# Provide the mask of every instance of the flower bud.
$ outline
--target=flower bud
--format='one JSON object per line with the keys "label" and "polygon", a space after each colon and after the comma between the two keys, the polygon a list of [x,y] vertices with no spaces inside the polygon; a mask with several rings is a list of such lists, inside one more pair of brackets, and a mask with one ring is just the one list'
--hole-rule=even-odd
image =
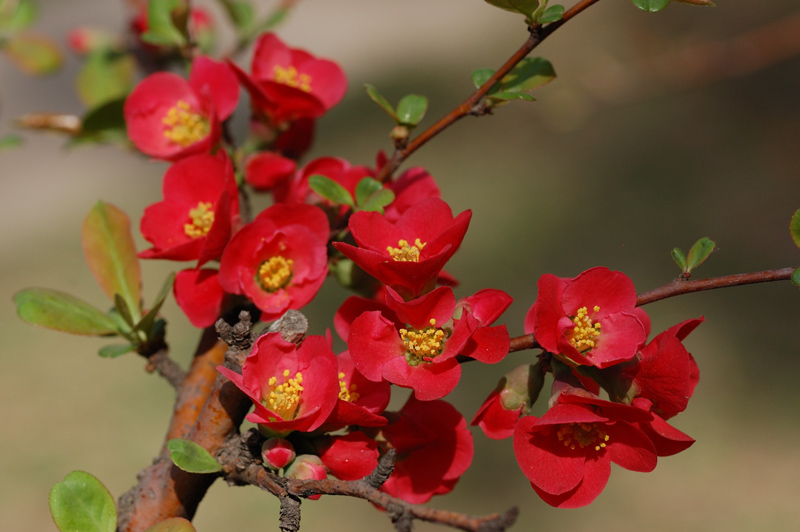
{"label": "flower bud", "polygon": [[261,454],[265,468],[276,470],[283,469],[294,460],[296,456],[295,451],[291,443],[284,438],[272,438],[265,441],[263,445]]}
{"label": "flower bud", "polygon": [[[304,480],[321,480],[327,478],[327,472],[325,466],[320,458],[314,455],[300,455],[295,460],[290,467],[286,470],[285,477],[290,478],[294,478]],[[307,499],[315,500],[319,499],[320,495],[312,495]]]}

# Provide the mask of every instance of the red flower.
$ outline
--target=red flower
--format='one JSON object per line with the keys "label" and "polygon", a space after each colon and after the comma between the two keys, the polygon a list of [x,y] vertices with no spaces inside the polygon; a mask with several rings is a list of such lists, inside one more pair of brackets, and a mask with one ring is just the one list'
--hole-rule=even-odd
{"label": "red flower", "polygon": [[519,420],[514,432],[514,452],[521,469],[538,495],[551,506],[570,508],[586,506],[598,496],[608,482],[611,462],[633,471],[649,472],[655,468],[657,460],[656,451],[650,439],[634,424],[651,420],[651,415],[642,409],[585,396],[589,393],[582,390],[571,390],[560,393],[556,403],[541,418],[526,416]]}
{"label": "red flower", "polygon": [[[460,379],[461,369],[455,357],[459,354],[471,357],[486,363],[497,363],[509,352],[509,338],[505,326],[491,327],[473,314],[468,303],[460,302],[461,316],[455,320],[456,302],[452,290],[447,287],[441,287],[413,301],[405,302],[393,289],[387,288],[386,304],[394,313],[397,318],[388,319],[378,311],[365,312],[352,323],[348,338],[350,353],[357,368],[366,378],[375,381],[385,380],[402,387],[412,388],[417,399],[427,401],[444,397],[454,388]],[[510,298],[485,298],[486,310],[481,315],[497,317],[510,303]],[[396,325],[398,321],[407,325],[403,327]],[[489,310],[491,304],[497,307]]]}
{"label": "red flower", "polygon": [[358,480],[371,473],[377,465],[379,455],[377,442],[363,433],[357,431],[341,436],[326,436],[315,440],[314,445],[320,458],[330,472],[337,478],[343,480]]}
{"label": "red flower", "polygon": [[274,190],[274,194],[276,202],[293,203],[308,203],[329,204],[329,202],[320,197],[312,191],[308,183],[308,178],[313,175],[322,175],[331,179],[341,185],[354,196],[356,187],[359,181],[365,177],[372,176],[372,171],[364,166],[353,166],[345,159],[333,157],[323,157],[311,161],[296,173],[292,179],[284,182]]}
{"label": "red flower", "polygon": [[316,58],[303,50],[289,48],[273,34],[269,33],[261,36],[256,43],[252,64],[252,76],[246,73],[231,63],[246,90],[250,93],[253,107],[259,112],[267,117],[273,126],[280,126],[288,122],[306,118],[319,118],[340,101],[346,92],[347,82],[344,72],[337,64],[329,60]]}
{"label": "red flower", "polygon": [[174,161],[191,154],[210,152],[218,142],[220,134],[220,123],[232,114],[238,102],[239,89],[236,77],[226,64],[217,62],[200,55],[194,60],[188,81],[174,73],[160,72],[150,75],[137,85],[126,99],[124,113],[129,138],[141,152],[156,158]]}
{"label": "red flower", "polygon": [[513,435],[514,429],[520,416],[528,413],[532,404],[536,400],[544,382],[543,375],[539,364],[533,365],[525,365],[518,367],[503,376],[497,387],[484,402],[470,424],[479,426],[488,437],[494,439],[503,439]]}
{"label": "red flower", "polygon": [[636,294],[632,281],[623,274],[600,266],[586,271],[574,278],[559,278],[551,274],[544,274],[538,281],[538,298],[525,317],[525,333],[533,333],[541,346],[571,365],[592,365],[601,369],[632,358],[646,340],[647,332],[642,320],[647,320],[642,310],[636,308]]}
{"label": "red flower", "polygon": [[668,424],[665,420],[653,411],[652,403],[647,399],[641,397],[634,399],[632,404],[636,407],[652,413],[652,420],[635,424],[652,442],[658,456],[670,456],[676,454],[685,450],[693,444],[695,440],[686,434]]}
{"label": "red flower", "polygon": [[387,382],[374,382],[367,379],[356,369],[348,350],[337,356],[338,368],[339,398],[333,411],[323,427],[325,431],[337,430],[349,425],[356,425],[368,427],[384,426],[388,421],[381,415],[389,403],[391,392],[391,385]]}
{"label": "red flower", "polygon": [[409,169],[401,174],[397,179],[387,186],[395,193],[395,199],[385,210],[385,216],[388,221],[392,222],[396,222],[404,212],[421,200],[429,198],[441,198],[440,190],[432,176],[423,167],[415,167]]}
{"label": "red flower", "polygon": [[191,269],[178,272],[173,286],[173,290],[177,304],[186,315],[194,327],[205,328],[215,323],[219,317],[222,309],[225,293],[220,285],[217,270],[205,269]]}
{"label": "red flower", "polygon": [[428,501],[432,496],[449,493],[455,486],[460,477],[470,466],[473,455],[473,441],[463,416],[450,404],[441,400],[420,403],[411,395],[395,420],[380,431],[390,447],[398,452],[394,472],[380,489],[413,504],[420,504]]}
{"label": "red flower", "polygon": [[258,338],[244,364],[241,375],[223,366],[216,368],[253,401],[256,409],[245,418],[262,426],[277,435],[284,435],[292,431],[310,432],[321,426],[336,404],[339,387],[336,377],[336,360],[331,348],[330,339],[320,336],[307,336],[299,347],[282,339],[279,333],[269,333]]}
{"label": "red flower", "polygon": [[146,208],[140,227],[143,236],[154,246],[150,249],[142,252],[138,255],[143,258],[158,258],[176,260],[190,260],[199,259],[198,267],[210,260],[219,258],[238,221],[239,210],[238,195],[232,166],[224,151],[218,156],[203,154],[187,157],[170,166],[164,177],[163,186],[164,200]]}
{"label": "red flower", "polygon": [[289,206],[280,204],[270,207],[259,214],[254,221],[243,228],[233,237],[222,255],[219,274],[220,284],[227,292],[246,295],[262,312],[262,319],[268,321],[279,318],[287,309],[299,309],[311,301],[323,283],[327,274],[327,240],[329,232],[327,217],[319,208],[308,205]]}
{"label": "red flower", "polygon": [[435,284],[442,267],[458,249],[469,225],[471,211],[466,211],[453,218],[451,209],[445,202],[437,198],[430,198],[418,202],[404,212],[396,222],[391,222],[377,212],[357,212],[350,218],[349,227],[359,248],[337,241],[333,245],[365,271],[380,281],[400,292],[409,299],[431,290]]}
{"label": "red flower", "polygon": [[296,167],[296,162],[273,152],[262,152],[251,158],[247,162],[245,168],[245,181],[255,189],[261,191],[271,190],[288,179],[294,174]]}

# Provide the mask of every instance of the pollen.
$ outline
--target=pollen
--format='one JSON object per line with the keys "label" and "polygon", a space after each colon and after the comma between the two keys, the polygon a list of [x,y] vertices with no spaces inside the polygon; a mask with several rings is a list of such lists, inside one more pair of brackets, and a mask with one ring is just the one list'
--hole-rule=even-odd
{"label": "pollen", "polygon": [[284,258],[283,256],[278,255],[267,260],[261,263],[256,278],[260,286],[265,290],[269,292],[274,292],[287,286],[291,280],[293,260]]}
{"label": "pollen", "polygon": [[192,112],[190,105],[183,100],[179,100],[176,105],[171,108],[162,119],[162,123],[167,126],[163,133],[165,137],[175,143],[185,147],[203,139],[210,133],[210,126],[208,120],[200,114]]}
{"label": "pollen", "polygon": [[610,438],[604,430],[593,423],[569,423],[561,426],[557,433],[558,439],[567,447],[574,451],[578,446],[582,449],[589,447],[593,447],[596,452],[607,447],[607,443]]}
{"label": "pollen", "polygon": [[[573,324],[573,328],[567,332],[567,337],[571,345],[575,347],[579,352],[584,353],[595,347],[600,334],[601,324],[598,322],[593,322],[589,314],[587,307],[581,307],[572,319]],[[593,313],[599,312],[600,306],[593,306]]]}
{"label": "pollen", "polygon": [[407,350],[406,359],[409,365],[415,366],[424,361],[429,362],[441,353],[443,349],[445,337],[445,331],[441,328],[436,328],[436,319],[430,319],[431,326],[421,330],[400,329],[399,332],[402,340]]}
{"label": "pollen", "polygon": [[191,223],[184,224],[184,231],[186,235],[192,238],[199,238],[207,235],[214,221],[214,213],[211,202],[199,202],[195,208],[189,210],[189,216]]}
{"label": "pollen", "polygon": [[390,256],[394,261],[401,262],[419,262],[421,251],[427,243],[422,243],[418,237],[412,246],[408,241],[403,239],[399,240],[397,248],[390,246],[386,248]]}
{"label": "pollen", "polygon": [[305,92],[311,92],[311,81],[312,79],[310,75],[298,73],[297,69],[293,65],[285,68],[279,65],[275,65],[273,70],[274,74],[273,79],[278,83],[299,89]]}
{"label": "pollen", "polygon": [[263,402],[264,406],[272,412],[278,415],[283,421],[294,419],[301,402],[301,398],[304,388],[302,385],[303,377],[301,372],[296,372],[294,378],[289,378],[290,374],[290,370],[284,370],[282,374],[282,383],[278,385],[278,378],[274,376],[268,380],[269,392]]}
{"label": "pollen", "polygon": [[348,389],[347,381],[346,383],[345,378],[345,373],[341,372],[338,375],[339,387],[340,385],[339,399],[350,402],[355,402],[360,398],[360,394],[356,391],[358,386],[355,384],[351,384]]}

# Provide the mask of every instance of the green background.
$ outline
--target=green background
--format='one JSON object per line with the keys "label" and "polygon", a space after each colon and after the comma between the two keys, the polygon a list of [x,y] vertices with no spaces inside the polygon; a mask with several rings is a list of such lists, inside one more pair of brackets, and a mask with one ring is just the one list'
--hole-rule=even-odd
{"label": "green background", "polygon": [[[686,250],[700,236],[715,238],[720,248],[696,273],[701,277],[799,265],[800,253],[788,235],[789,218],[800,205],[800,152],[798,148],[800,65],[789,41],[778,49],[789,57],[782,61],[770,51],[750,46],[725,54],[738,35],[793,14],[795,1],[723,2],[713,10],[675,3],[655,16],[639,12],[629,2],[604,0],[565,26],[535,51],[553,62],[560,78],[536,92],[536,103],[514,102],[489,117],[464,119],[417,153],[407,165],[423,165],[433,174],[455,212],[473,209],[472,227],[447,269],[462,281],[459,297],[490,286],[508,291],[516,301],[504,317],[512,335],[522,334],[522,317],[535,299],[537,277],[546,272],[568,277],[599,264],[627,273],[641,292],[666,283],[678,275],[669,253],[676,245]],[[143,372],[143,360],[130,355],[109,362],[95,354],[103,342],[36,329],[17,320],[10,298],[17,289],[34,285],[62,289],[104,308],[109,304],[85,267],[80,249],[80,223],[98,198],[121,206],[137,224],[144,207],[160,199],[160,180],[166,165],[107,146],[64,151],[62,137],[27,133],[24,147],[0,153],[1,272],[0,343],[0,530],[55,531],[47,509],[47,491],[73,469],[87,470],[101,479],[115,496],[127,490],[160,447],[171,409],[171,390],[163,380]],[[579,510],[553,510],[538,499],[516,466],[509,441],[489,441],[475,430],[475,462],[450,496],[433,499],[432,506],[472,513],[486,513],[517,505],[522,511],[517,530],[791,530],[800,522],[800,466],[797,389],[800,293],[784,282],[689,295],[647,306],[656,332],[684,319],[704,315],[707,320],[685,343],[699,363],[702,378],[688,410],[673,421],[698,441],[688,452],[662,459],[653,474],[638,474],[614,468],[608,487],[590,507]],[[409,91],[428,95],[431,104],[424,128],[468,96],[472,69],[499,66],[527,37],[521,18],[492,8],[479,0],[336,0],[303,0],[279,32],[287,43],[340,62],[351,83],[345,100],[320,121],[313,156],[337,155],[357,164],[372,164],[377,149],[390,149],[388,117],[364,95],[362,83],[373,83],[393,103]],[[30,111],[82,112],[71,84],[81,62],[69,55],[62,73],[44,80],[27,79],[0,57],[0,136],[12,131],[14,118]],[[278,501],[254,488],[231,488],[217,482],[194,520],[199,531],[274,530],[277,522]],[[90,24],[121,32],[127,25],[121,1],[44,1],[39,28],[63,41],[71,27]],[[303,505],[303,530],[392,530],[389,520],[363,501],[326,497]],[[522,352],[496,366],[466,365],[460,387],[448,398],[470,418],[504,372],[529,359],[533,352]],[[174,358],[187,364],[195,341],[195,332],[171,300],[164,306]],[[331,283],[306,310],[316,334],[331,326],[332,312],[347,293]],[[151,301],[173,263],[145,262],[145,299]],[[747,73],[751,58],[760,66]],[[237,112],[239,127],[247,113]]]}

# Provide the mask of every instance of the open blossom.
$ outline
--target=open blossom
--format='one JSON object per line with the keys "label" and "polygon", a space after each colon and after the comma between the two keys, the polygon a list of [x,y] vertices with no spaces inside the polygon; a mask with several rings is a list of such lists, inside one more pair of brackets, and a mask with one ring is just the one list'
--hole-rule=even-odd
{"label": "open blossom", "polygon": [[211,152],[220,138],[220,123],[232,114],[238,102],[239,88],[236,77],[227,64],[217,62],[205,56],[199,56],[193,62],[188,81],[176,74],[165,72],[158,72],[149,76],[140,82],[126,99],[124,113],[129,138],[140,151],[155,158],[174,161],[191,154]]}
{"label": "open blossom", "polygon": [[560,278],[550,274],[543,275],[538,282],[538,298],[525,317],[525,333],[533,333],[542,347],[571,365],[590,365],[602,368],[633,358],[646,339],[649,322],[644,311],[636,308],[636,294],[632,281],[623,274],[600,266],[586,271],[574,278]]}
{"label": "open blossom", "polygon": [[319,118],[340,101],[346,92],[347,83],[345,74],[337,64],[329,60],[316,58],[304,50],[289,48],[274,34],[268,33],[261,36],[256,42],[252,63],[252,71],[249,75],[231,63],[243,85],[250,94],[253,110],[264,116],[274,126],[280,126],[300,119]]}
{"label": "open blossom", "polygon": [[203,328],[213,325],[219,317],[222,310],[225,294],[224,289],[219,285],[218,270],[204,268],[200,269],[188,269],[177,272],[173,286],[173,292],[178,305],[187,317],[194,327]]}
{"label": "open blossom", "polygon": [[417,399],[427,401],[443,397],[455,388],[460,378],[461,368],[455,357],[460,354],[474,358],[485,363],[495,363],[503,359],[509,350],[509,338],[505,326],[490,327],[491,323],[510,305],[512,299],[500,291],[486,291],[473,301],[479,309],[478,315],[492,320],[485,322],[473,313],[469,303],[461,301],[458,306],[450,287],[441,287],[417,299],[406,302],[391,288],[387,288],[386,304],[394,315],[387,319],[380,311],[366,311],[354,320],[349,330],[348,341],[351,356],[358,370],[368,379],[375,381],[385,380],[402,387],[412,388]]}
{"label": "open blossom", "polygon": [[320,336],[307,336],[299,347],[286,341],[276,332],[260,336],[256,341],[239,374],[223,366],[216,368],[251,399],[255,406],[254,411],[247,415],[246,419],[263,426],[271,432],[278,435],[286,434],[294,430],[306,432],[312,431],[321,426],[336,405],[339,389],[336,373],[336,360],[331,348],[330,339]]}
{"label": "open blossom", "polygon": [[362,269],[380,281],[401,293],[407,300],[431,290],[435,285],[440,272],[444,265],[457,250],[462,242],[471,218],[471,211],[467,210],[454,218],[450,207],[439,198],[429,198],[416,203],[403,213],[394,223],[379,213],[359,211],[350,218],[349,227],[358,247],[340,242],[334,242],[335,248],[352,260]]}
{"label": "open blossom", "polygon": [[141,233],[154,247],[138,254],[143,258],[157,258],[175,260],[199,260],[198,267],[210,260],[219,258],[238,221],[239,210],[238,195],[233,168],[224,151],[216,156],[201,154],[187,157],[169,167],[163,179],[163,200],[146,208],[141,223]]}
{"label": "open blossom", "polygon": [[327,431],[333,431],[351,425],[371,427],[386,425],[387,419],[381,415],[389,403],[391,392],[391,385],[387,382],[374,382],[366,379],[356,368],[347,350],[337,356],[338,370],[337,377],[339,385],[339,398],[333,411],[322,428]]}
{"label": "open blossom", "polygon": [[543,385],[544,377],[539,364],[532,365],[528,364],[517,367],[503,376],[497,387],[484,402],[475,416],[471,424],[479,426],[487,437],[494,439],[503,439],[512,436],[517,422],[521,416],[528,413],[533,402],[535,402]]}
{"label": "open blossom", "polygon": [[233,237],[223,253],[220,264],[219,279],[221,286],[229,293],[246,295],[262,312],[262,319],[268,321],[279,318],[287,309],[299,309],[311,301],[323,283],[327,274],[327,242],[329,227],[327,218],[321,209],[310,205],[287,205],[279,204],[270,207],[259,214],[254,221],[243,228]]}
{"label": "open blossom", "polygon": [[542,417],[526,416],[519,420],[514,432],[514,452],[521,469],[538,495],[549,505],[564,508],[574,508],[588,505],[602,492],[609,478],[611,462],[631,471],[650,472],[656,467],[657,455],[652,442],[635,424],[652,420],[651,413],[637,407],[601,400],[582,390],[566,390],[559,395],[556,402]]}

